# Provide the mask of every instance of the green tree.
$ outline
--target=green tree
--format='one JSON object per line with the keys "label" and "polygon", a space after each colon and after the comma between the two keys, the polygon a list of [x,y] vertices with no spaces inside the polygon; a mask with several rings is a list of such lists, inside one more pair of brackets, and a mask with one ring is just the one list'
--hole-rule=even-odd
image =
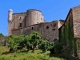
{"label": "green tree", "polygon": [[18,41],[18,36],[11,35],[11,36],[7,38],[8,47],[10,47],[10,50],[8,51],[12,52],[17,51],[17,48],[19,44]]}
{"label": "green tree", "polygon": [[20,35],[19,37],[18,35],[18,42],[19,44],[18,49],[23,49],[21,48],[25,47],[26,42],[25,41],[25,36],[24,35]]}
{"label": "green tree", "polygon": [[4,36],[1,32],[0,34],[0,38],[4,37]]}
{"label": "green tree", "polygon": [[28,50],[31,49],[34,51],[34,48],[35,50],[37,46],[38,46],[41,39],[41,35],[37,32],[32,32],[32,33],[26,36],[25,39]]}
{"label": "green tree", "polygon": [[32,48],[31,39],[29,35],[25,36],[25,44],[27,47],[28,51]]}
{"label": "green tree", "polygon": [[46,40],[42,40],[40,44],[39,43],[39,47],[43,52],[47,52],[46,51],[48,48],[48,41]]}
{"label": "green tree", "polygon": [[48,42],[48,50],[52,49],[54,46],[54,42]]}

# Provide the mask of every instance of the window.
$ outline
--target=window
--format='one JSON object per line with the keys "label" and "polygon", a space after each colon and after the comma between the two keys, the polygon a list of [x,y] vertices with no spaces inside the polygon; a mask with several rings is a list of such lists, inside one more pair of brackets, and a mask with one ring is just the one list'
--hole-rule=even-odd
{"label": "window", "polygon": [[46,26],[46,29],[49,29],[49,26]]}
{"label": "window", "polygon": [[22,27],[22,23],[21,24],[20,22],[19,27]]}
{"label": "window", "polygon": [[56,22],[53,26],[54,28],[56,26]]}
{"label": "window", "polygon": [[52,30],[55,31],[54,27]]}
{"label": "window", "polygon": [[33,30],[34,27],[30,28]]}
{"label": "window", "polygon": [[23,17],[19,17],[19,20],[23,19],[21,18]]}

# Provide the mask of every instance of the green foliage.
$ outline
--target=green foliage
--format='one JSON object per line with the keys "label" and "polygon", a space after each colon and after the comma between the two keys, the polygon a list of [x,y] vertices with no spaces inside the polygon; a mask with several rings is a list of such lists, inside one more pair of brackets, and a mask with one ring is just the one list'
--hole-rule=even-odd
{"label": "green foliage", "polygon": [[58,42],[59,43],[54,44],[54,46],[50,49],[50,53],[53,54],[58,54],[62,52],[63,46],[62,44]]}
{"label": "green foliage", "polygon": [[26,36],[25,37],[26,45],[29,51],[30,48],[31,50],[32,48],[33,52],[36,47],[37,46],[38,46],[41,39],[41,35],[37,32],[32,32],[32,33]]}
{"label": "green foliage", "polygon": [[52,49],[54,46],[54,42],[48,42],[48,50]]}
{"label": "green foliage", "polygon": [[4,36],[1,32],[0,34],[0,38],[4,37]]}
{"label": "green foliage", "polygon": [[69,19],[66,24],[65,23],[63,28],[62,26],[59,30],[59,39],[60,37],[59,41],[62,45],[63,43],[63,47],[64,45],[67,49],[67,52],[69,52],[69,54],[73,54],[73,52],[76,57],[77,49],[76,40],[74,38],[73,29],[70,18]]}
{"label": "green foliage", "polygon": [[61,53],[62,49],[63,49],[63,45],[60,43],[56,43],[54,46],[54,53]]}
{"label": "green foliage", "polygon": [[42,40],[40,44],[39,43],[39,47],[44,53],[48,48],[48,41],[46,40]]}
{"label": "green foliage", "polygon": [[27,46],[28,52],[32,47],[31,38],[28,34],[28,36],[25,36],[25,45]]}
{"label": "green foliage", "polygon": [[25,47],[26,47],[28,51],[31,50],[34,52],[35,49],[40,49],[44,52],[46,52],[48,50],[52,49],[54,45],[54,43],[52,42],[48,42],[47,40],[43,40],[41,37],[41,35],[37,32],[32,32],[32,33],[26,36],[22,35],[18,36],[11,35],[11,36],[7,38],[7,42],[9,47],[10,47],[10,52],[14,52],[21,48],[21,49]]}
{"label": "green foliage", "polygon": [[9,47],[10,47],[10,52],[16,51],[19,44],[18,40],[19,42],[18,37],[18,36],[11,35],[11,36],[7,38],[7,42]]}
{"label": "green foliage", "polygon": [[19,45],[18,48],[19,48],[23,49],[21,48],[25,47],[25,36],[23,35],[19,35],[21,36],[16,36],[18,37],[18,41]]}
{"label": "green foliage", "polygon": [[77,56],[77,49],[76,38],[74,38],[74,55]]}
{"label": "green foliage", "polygon": [[47,51],[44,53],[40,53],[43,51],[39,50],[35,50],[34,52],[34,54],[31,50],[27,52],[23,50],[22,51],[18,50],[18,51],[13,53],[1,54],[4,52],[8,52],[9,48],[5,46],[0,46],[0,52],[1,52],[0,56],[0,60],[65,60],[62,58],[52,56],[54,57],[50,57],[49,54],[51,52]]}

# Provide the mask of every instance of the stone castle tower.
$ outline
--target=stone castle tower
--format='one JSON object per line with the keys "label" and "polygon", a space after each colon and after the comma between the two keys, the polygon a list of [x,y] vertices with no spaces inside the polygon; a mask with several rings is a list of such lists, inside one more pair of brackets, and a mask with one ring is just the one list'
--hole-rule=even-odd
{"label": "stone castle tower", "polygon": [[13,10],[10,9],[8,12],[8,36],[13,35],[11,34],[15,35],[19,35],[24,34],[22,35],[27,35],[34,31],[35,31],[39,32],[42,36],[42,38],[52,42],[54,41],[55,42],[59,40],[60,43],[60,39],[62,43],[66,44],[66,47],[69,46],[69,42],[72,41],[71,43],[74,42],[72,45],[73,45],[72,50],[73,49],[72,53],[74,54],[75,47],[74,45],[76,45],[76,53],[78,56],[79,58],[80,56],[80,5],[76,7],[70,9],[67,16],[65,20],[56,20],[51,22],[47,22],[45,21],[43,16],[41,12],[41,11],[33,9],[30,9],[26,11],[28,12],[18,13],[13,13]]}
{"label": "stone castle tower", "polygon": [[12,35],[12,31],[11,33],[12,29],[15,29],[24,28],[31,25],[38,24],[42,22],[45,22],[44,19],[43,15],[42,15],[41,11],[34,9],[30,9],[26,11],[28,12],[17,13],[13,13],[13,10],[11,8],[8,12],[8,36]]}
{"label": "stone castle tower", "polygon": [[59,37],[58,36],[58,30],[62,25],[64,23],[64,19],[63,22],[61,19],[60,21],[56,20],[52,22],[47,22],[45,21],[41,11],[34,9],[30,9],[25,12],[19,13],[13,13],[13,10],[10,9],[8,12],[8,36],[13,35],[11,34],[16,35],[27,35],[33,32],[34,31],[36,31],[42,35],[42,38],[47,40],[52,41],[57,39],[57,41]]}

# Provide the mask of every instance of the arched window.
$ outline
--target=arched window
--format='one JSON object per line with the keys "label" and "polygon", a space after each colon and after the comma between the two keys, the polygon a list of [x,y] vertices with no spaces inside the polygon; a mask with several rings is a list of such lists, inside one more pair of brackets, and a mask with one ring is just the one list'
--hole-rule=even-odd
{"label": "arched window", "polygon": [[46,29],[49,29],[49,26],[46,26]]}
{"label": "arched window", "polygon": [[19,27],[22,27],[22,23],[19,23]]}
{"label": "arched window", "polygon": [[22,17],[20,15],[19,20],[22,20]]}
{"label": "arched window", "polygon": [[34,26],[32,26],[31,28],[33,31],[34,27]]}

